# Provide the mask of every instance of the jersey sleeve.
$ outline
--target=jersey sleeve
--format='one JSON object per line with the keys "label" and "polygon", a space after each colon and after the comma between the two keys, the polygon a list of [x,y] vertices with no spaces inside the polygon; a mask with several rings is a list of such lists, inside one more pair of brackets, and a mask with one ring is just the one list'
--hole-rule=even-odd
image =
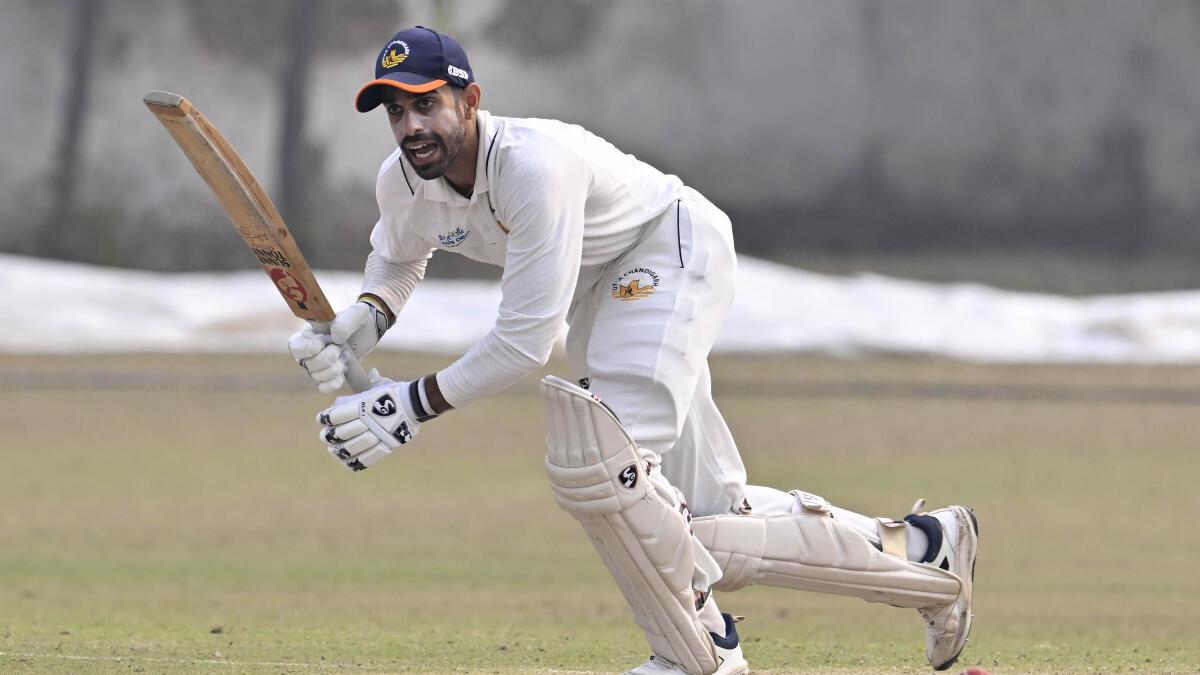
{"label": "jersey sleeve", "polygon": [[428,260],[400,262],[391,262],[373,250],[368,256],[365,266],[361,293],[374,295],[385,302],[393,315],[399,315],[417,285],[423,278]]}
{"label": "jersey sleeve", "polygon": [[562,329],[578,277],[582,250],[585,205],[589,178],[584,160],[568,148],[556,145],[536,149],[527,146],[521,157],[509,160],[494,189],[500,218],[509,228],[505,265],[501,283],[502,298],[494,328],[457,361],[436,375],[445,400],[457,408],[507,388],[524,376],[545,364]]}

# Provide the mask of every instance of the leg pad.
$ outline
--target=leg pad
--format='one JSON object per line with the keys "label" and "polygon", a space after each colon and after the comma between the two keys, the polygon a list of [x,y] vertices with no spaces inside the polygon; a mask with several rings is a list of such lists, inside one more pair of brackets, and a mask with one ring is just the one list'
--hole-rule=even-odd
{"label": "leg pad", "polygon": [[636,446],[614,415],[587,391],[558,378],[548,377],[540,382],[548,419],[546,470],[558,504],[581,524],[634,612],[637,623],[643,628],[653,653],[697,675],[712,675],[718,666],[713,640],[698,618],[693,587],[695,556],[690,528],[678,505],[652,483]]}
{"label": "leg pad", "polygon": [[935,567],[881,552],[859,532],[831,517],[810,513],[778,516],[726,515],[695,518],[692,524],[695,535],[722,567],[723,577],[713,588],[720,591],[736,590],[751,584],[761,584],[852,596],[901,607],[918,608],[944,605],[955,601],[962,581],[955,575]]}

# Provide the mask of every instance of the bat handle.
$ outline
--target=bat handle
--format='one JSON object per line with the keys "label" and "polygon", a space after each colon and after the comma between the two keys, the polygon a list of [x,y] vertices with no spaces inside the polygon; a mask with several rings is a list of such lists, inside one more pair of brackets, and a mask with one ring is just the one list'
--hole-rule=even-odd
{"label": "bat handle", "polygon": [[[347,383],[354,392],[364,392],[371,388],[369,378],[358,359],[354,354],[352,349],[347,345],[341,349],[341,360],[345,367],[344,375]],[[332,321],[325,321],[309,320],[309,323],[317,333],[329,334]]]}
{"label": "bat handle", "polygon": [[348,346],[347,347],[341,350],[341,358],[345,366],[345,378],[350,387],[356,392],[364,392],[371,388],[368,377],[361,364]]}

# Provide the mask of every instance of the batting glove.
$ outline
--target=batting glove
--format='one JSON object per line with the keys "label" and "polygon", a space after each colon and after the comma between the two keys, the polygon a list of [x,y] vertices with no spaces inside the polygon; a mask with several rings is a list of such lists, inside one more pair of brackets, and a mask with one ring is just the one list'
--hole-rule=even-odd
{"label": "batting glove", "polygon": [[318,414],[317,421],[324,426],[321,432],[321,440],[327,444],[329,452],[340,462],[353,471],[364,470],[388,455],[398,446],[409,443],[419,431],[420,423],[437,416],[426,413],[420,402],[420,382],[398,382],[382,379],[378,385],[366,392],[338,398],[333,406]]}
{"label": "batting glove", "polygon": [[357,359],[361,359],[375,347],[390,324],[391,318],[387,311],[369,298],[365,298],[337,314],[335,319],[330,325],[328,334],[317,332],[311,324],[289,338],[289,349],[297,363],[303,367],[317,384],[321,393],[333,393],[345,384],[345,363],[341,356],[342,349],[349,347]]}

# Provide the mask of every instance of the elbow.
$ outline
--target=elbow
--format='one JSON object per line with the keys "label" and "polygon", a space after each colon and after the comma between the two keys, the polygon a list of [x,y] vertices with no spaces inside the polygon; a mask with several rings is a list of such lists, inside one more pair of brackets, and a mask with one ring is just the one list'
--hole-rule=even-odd
{"label": "elbow", "polygon": [[491,334],[493,343],[512,366],[521,368],[527,374],[546,365],[562,332],[563,324],[563,316],[534,317],[512,313],[502,314]]}
{"label": "elbow", "polygon": [[553,342],[537,353],[533,369],[539,369],[546,366],[548,363],[553,350]]}
{"label": "elbow", "polygon": [[535,344],[528,343],[520,344],[516,341],[502,337],[500,341],[508,355],[508,361],[526,374],[544,367],[548,362],[553,351],[554,341],[540,341]]}
{"label": "elbow", "polygon": [[523,350],[522,353],[523,364],[526,370],[530,372],[541,368],[547,365],[553,350],[553,341],[551,343],[537,346],[531,350]]}

